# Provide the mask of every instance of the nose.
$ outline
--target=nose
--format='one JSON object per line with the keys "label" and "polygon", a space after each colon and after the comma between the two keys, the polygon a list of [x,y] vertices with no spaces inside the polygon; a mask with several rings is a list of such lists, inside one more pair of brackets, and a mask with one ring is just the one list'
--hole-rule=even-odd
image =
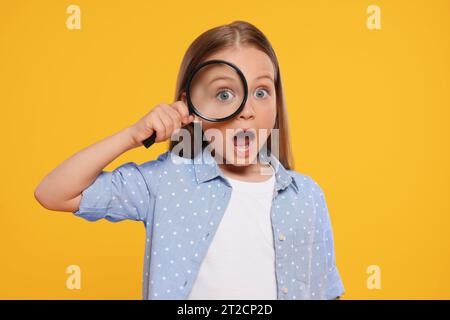
{"label": "nose", "polygon": [[255,111],[250,99],[247,99],[246,103],[245,103],[244,107],[238,116],[238,119],[246,120],[250,119],[254,119],[255,115]]}

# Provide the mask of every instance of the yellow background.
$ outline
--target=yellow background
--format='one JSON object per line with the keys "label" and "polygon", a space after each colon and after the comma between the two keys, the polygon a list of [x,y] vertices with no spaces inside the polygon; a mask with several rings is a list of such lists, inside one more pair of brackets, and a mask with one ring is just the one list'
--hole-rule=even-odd
{"label": "yellow background", "polygon": [[[238,19],[252,22],[268,36],[278,55],[285,88],[297,171],[311,175],[324,189],[334,229],[337,261],[346,290],[345,299],[450,298],[450,200],[450,154],[450,1],[281,1],[73,1],[2,1],[0,5],[0,97],[1,114],[0,253],[0,298],[7,299],[141,299],[141,280],[145,238],[143,224],[129,221],[114,224],[108,221],[88,222],[69,213],[49,211],[39,206],[33,195],[34,188],[45,175],[75,152],[132,124],[159,102],[172,102],[177,72],[184,52],[195,37],[209,28]],[[105,169],[110,170],[127,161],[146,162],[166,150],[167,143],[160,143],[148,150],[142,147],[122,155]],[[81,290],[66,289],[66,266],[80,265],[82,274]],[[368,30],[366,7],[375,3],[381,7],[382,30]],[[81,7],[81,30],[66,29],[67,8],[72,3]],[[369,290],[366,286],[368,265],[381,266],[381,290]]]}

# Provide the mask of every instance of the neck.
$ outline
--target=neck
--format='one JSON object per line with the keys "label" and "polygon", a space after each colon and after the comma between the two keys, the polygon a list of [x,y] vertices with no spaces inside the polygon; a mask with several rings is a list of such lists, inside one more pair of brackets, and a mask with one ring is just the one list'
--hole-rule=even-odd
{"label": "neck", "polygon": [[233,178],[249,181],[259,182],[260,181],[264,181],[270,178],[271,174],[267,174],[269,167],[270,169],[270,164],[262,163],[258,159],[258,162],[247,165],[238,166],[231,164],[218,164],[224,175]]}

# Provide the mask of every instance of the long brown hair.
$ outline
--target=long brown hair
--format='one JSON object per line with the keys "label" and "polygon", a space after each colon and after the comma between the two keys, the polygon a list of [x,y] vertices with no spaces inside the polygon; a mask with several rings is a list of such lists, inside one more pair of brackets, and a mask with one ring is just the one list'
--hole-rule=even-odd
{"label": "long brown hair", "polygon": [[[244,21],[235,21],[231,23],[216,27],[206,31],[199,36],[191,43],[184,56],[179,70],[175,93],[175,101],[181,100],[185,87],[187,79],[192,70],[208,56],[224,49],[232,47],[237,44],[248,45],[253,46],[258,49],[267,54],[273,63],[275,74],[274,82],[276,93],[277,114],[274,128],[279,130],[279,150],[278,158],[282,165],[287,169],[293,169],[294,163],[291,148],[286,107],[278,60],[274,51],[269,41],[263,33],[253,25]],[[193,141],[194,133],[193,122],[184,127],[190,132],[191,139],[191,146],[194,146]],[[169,150],[172,150],[179,142],[177,141],[170,141]],[[270,154],[270,135],[266,141],[268,151]],[[202,148],[206,147],[208,143],[203,141]]]}

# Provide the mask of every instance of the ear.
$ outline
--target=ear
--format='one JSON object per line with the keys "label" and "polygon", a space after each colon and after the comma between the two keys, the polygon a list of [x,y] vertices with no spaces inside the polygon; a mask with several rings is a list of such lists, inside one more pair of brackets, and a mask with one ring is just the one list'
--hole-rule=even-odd
{"label": "ear", "polygon": [[[187,106],[187,102],[186,93],[184,90],[181,94],[181,99]],[[195,114],[191,114],[193,115],[195,119],[194,118],[194,122],[198,122],[202,119]]]}
{"label": "ear", "polygon": [[186,93],[184,90],[181,95],[181,100],[187,105]]}

